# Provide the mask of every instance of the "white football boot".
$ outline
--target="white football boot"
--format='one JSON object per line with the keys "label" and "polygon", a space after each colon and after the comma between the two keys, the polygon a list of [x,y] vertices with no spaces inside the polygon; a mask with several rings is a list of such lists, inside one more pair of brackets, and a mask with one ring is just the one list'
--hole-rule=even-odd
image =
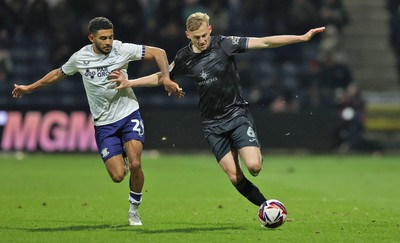
{"label": "white football boot", "polygon": [[128,213],[128,217],[129,223],[131,226],[142,226],[142,223],[140,219],[139,214],[138,212],[129,211]]}

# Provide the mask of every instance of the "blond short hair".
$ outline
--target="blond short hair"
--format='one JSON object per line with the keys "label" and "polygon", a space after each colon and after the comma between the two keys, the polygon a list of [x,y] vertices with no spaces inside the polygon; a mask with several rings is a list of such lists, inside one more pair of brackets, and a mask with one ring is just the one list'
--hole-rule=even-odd
{"label": "blond short hair", "polygon": [[199,12],[198,12],[191,14],[187,19],[186,23],[186,27],[187,31],[195,31],[199,29],[200,27],[204,22],[207,23],[207,27],[209,25],[209,21],[210,17],[205,13]]}

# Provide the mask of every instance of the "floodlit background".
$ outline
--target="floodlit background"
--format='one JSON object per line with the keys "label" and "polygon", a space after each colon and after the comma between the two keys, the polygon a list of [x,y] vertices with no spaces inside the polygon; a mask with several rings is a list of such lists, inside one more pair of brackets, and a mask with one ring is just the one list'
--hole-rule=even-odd
{"label": "floodlit background", "polygon": [[[272,49],[251,52],[237,56],[244,96],[247,100],[258,125],[258,133],[264,149],[294,149],[340,153],[357,152],[398,152],[400,147],[400,101],[399,84],[400,16],[398,0],[377,1],[373,0],[230,0],[220,1],[183,0],[101,0],[0,0],[0,144],[3,152],[14,151],[81,152],[96,151],[86,98],[80,76],[76,75],[17,100],[10,97],[13,84],[28,84],[40,78],[52,69],[60,67],[76,51],[89,42],[87,38],[87,24],[95,16],[105,16],[114,23],[116,39],[126,42],[156,46],[165,49],[171,62],[178,50],[188,43],[184,33],[185,21],[188,15],[197,11],[207,12],[210,16],[214,35],[261,36],[288,34],[303,34],[310,28],[326,26],[326,31],[309,42]],[[209,150],[202,136],[196,93],[190,80],[179,80],[188,95],[183,99],[168,97],[162,87],[134,89],[141,104],[141,111],[145,120],[147,141],[144,149],[177,151]],[[130,78],[148,75],[158,70],[153,62],[131,62],[129,69]]]}
{"label": "floodlit background", "polygon": [[[399,0],[104,0],[0,0],[0,242],[9,242],[182,242],[399,242],[400,195],[397,188],[400,183],[400,96],[399,87],[400,23]],[[288,221],[275,231],[260,228],[257,217],[257,208],[237,193],[218,166],[202,134],[196,91],[190,80],[179,80],[187,95],[182,99],[168,97],[163,87],[135,89],[146,128],[146,140],[142,163],[146,178],[140,212],[144,227],[134,228],[127,225],[129,179],[119,184],[112,183],[96,148],[90,114],[80,75],[76,75],[19,99],[11,98],[13,84],[29,84],[66,62],[73,53],[88,43],[87,24],[95,16],[105,16],[114,23],[116,40],[155,46],[165,49],[171,62],[179,49],[188,44],[184,31],[186,17],[194,11],[204,11],[210,15],[214,35],[257,36],[303,34],[310,28],[326,26],[326,31],[308,42],[272,49],[254,51],[236,56],[244,95],[257,124],[258,136],[264,151],[263,171],[256,177],[247,176],[268,197],[281,200],[288,209]],[[128,72],[132,79],[158,71],[154,62],[131,62]]]}

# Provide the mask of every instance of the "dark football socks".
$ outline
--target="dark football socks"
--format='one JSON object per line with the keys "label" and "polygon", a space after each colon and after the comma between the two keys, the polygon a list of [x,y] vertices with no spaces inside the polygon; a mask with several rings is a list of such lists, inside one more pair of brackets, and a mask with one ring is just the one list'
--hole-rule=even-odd
{"label": "dark football socks", "polygon": [[243,178],[235,187],[239,192],[251,202],[257,206],[259,206],[264,202],[266,201],[266,198],[265,198],[257,187],[245,177],[243,177]]}

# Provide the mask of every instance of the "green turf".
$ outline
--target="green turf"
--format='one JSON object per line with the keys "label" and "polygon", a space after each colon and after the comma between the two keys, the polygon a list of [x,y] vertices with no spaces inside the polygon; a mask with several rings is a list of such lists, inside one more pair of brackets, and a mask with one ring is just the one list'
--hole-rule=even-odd
{"label": "green turf", "polygon": [[46,155],[36,154],[17,159],[13,156],[0,155],[0,242],[400,242],[400,157],[392,156],[375,157],[369,156],[265,156],[263,171],[257,178],[250,178],[268,197],[281,200],[288,208],[288,220],[282,227],[274,230],[261,228],[256,217],[257,208],[243,198],[231,185],[212,157],[205,155],[179,155],[143,156],[143,168],[146,176],[141,209],[142,227],[127,226],[128,192],[128,181],[116,184],[111,181],[98,155],[66,155],[62,154]]}

